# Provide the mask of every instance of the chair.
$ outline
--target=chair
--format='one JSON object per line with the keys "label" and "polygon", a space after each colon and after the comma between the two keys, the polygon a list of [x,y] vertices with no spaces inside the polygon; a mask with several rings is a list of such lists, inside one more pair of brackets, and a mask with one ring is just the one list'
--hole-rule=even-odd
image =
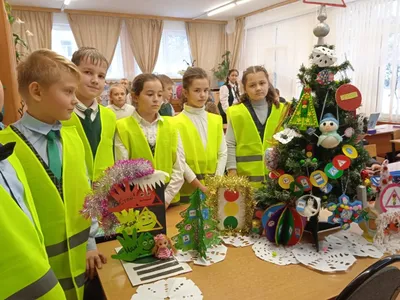
{"label": "chair", "polygon": [[370,157],[371,157],[375,158],[377,155],[377,151],[376,144],[371,144],[367,145],[364,145],[365,150],[369,153]]}
{"label": "chair", "polygon": [[400,255],[393,255],[380,260],[369,267],[360,274],[344,289],[336,299],[337,300],[395,300],[400,292],[400,270],[393,266],[389,266],[392,264],[400,261]]}

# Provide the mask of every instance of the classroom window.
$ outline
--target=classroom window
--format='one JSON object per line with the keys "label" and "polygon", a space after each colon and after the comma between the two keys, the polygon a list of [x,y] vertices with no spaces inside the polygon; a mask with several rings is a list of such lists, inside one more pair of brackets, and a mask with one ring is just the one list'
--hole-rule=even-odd
{"label": "classroom window", "polygon": [[163,30],[157,62],[154,71],[155,73],[164,74],[172,78],[181,78],[182,76],[178,72],[182,70],[186,70],[187,66],[185,60],[190,63],[190,51],[187,37],[185,29],[173,29],[171,30],[167,28]]}
{"label": "classroom window", "polygon": [[[71,59],[73,54],[78,48],[76,43],[71,29],[69,24],[60,24],[54,23],[52,31],[52,50],[70,59]],[[123,67],[121,45],[120,39],[119,38],[116,48],[115,53],[107,74],[107,79],[119,79],[124,77],[124,72]]]}

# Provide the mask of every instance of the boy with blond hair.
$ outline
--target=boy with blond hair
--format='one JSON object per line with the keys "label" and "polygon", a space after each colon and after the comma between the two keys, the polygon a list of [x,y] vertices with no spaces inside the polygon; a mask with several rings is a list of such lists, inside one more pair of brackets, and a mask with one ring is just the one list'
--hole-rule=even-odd
{"label": "boy with blond hair", "polygon": [[82,47],[72,55],[72,61],[81,72],[81,78],[80,83],[76,92],[77,102],[70,120],[63,122],[64,125],[72,125],[76,127],[85,148],[85,157],[90,179],[95,182],[107,168],[111,167],[114,163],[113,141],[116,127],[116,116],[111,110],[98,104],[95,99],[103,92],[105,84],[105,79],[109,64],[107,60],[96,48],[88,47]]}
{"label": "boy with blond hair", "polygon": [[[44,49],[33,52],[17,66],[19,91],[26,103],[27,110],[21,119],[4,130],[0,132],[0,143],[16,142],[15,153],[24,169],[38,216],[44,239],[44,243],[50,264],[59,282],[65,293],[67,299],[83,299],[83,293],[86,269],[86,256],[90,227],[90,221],[86,220],[79,212],[83,205],[85,196],[90,192],[90,185],[87,176],[83,145],[75,128],[62,126],[60,121],[69,119],[76,103],[75,95],[80,79],[80,73],[76,66],[62,56],[50,50]],[[35,268],[37,263],[33,262],[31,268]]]}
{"label": "boy with blond hair", "polygon": [[[0,299],[26,299],[30,298],[51,299],[65,299],[65,295],[49,263],[37,214],[27,180],[22,165],[14,153],[15,143],[8,143],[4,145],[0,144],[0,226],[1,230],[0,238],[4,246],[0,258],[0,277],[3,285],[0,291]],[[2,84],[0,80],[0,111],[2,110],[4,97]]]}
{"label": "boy with blond hair", "polygon": [[111,86],[109,94],[110,103],[111,104],[106,107],[112,110],[116,115],[117,120],[122,119],[122,118],[132,116],[133,113],[135,109],[132,105],[128,104],[127,104],[125,88],[123,85],[119,84],[115,84]]}

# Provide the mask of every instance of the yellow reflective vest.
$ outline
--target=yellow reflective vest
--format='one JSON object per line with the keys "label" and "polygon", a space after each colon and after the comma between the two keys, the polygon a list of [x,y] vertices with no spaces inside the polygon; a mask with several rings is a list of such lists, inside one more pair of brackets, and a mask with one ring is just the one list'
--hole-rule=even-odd
{"label": "yellow reflective vest", "polygon": [[[204,184],[204,179],[206,175],[215,175],[218,162],[218,154],[222,139],[223,129],[222,118],[218,115],[207,113],[207,145],[205,150],[199,132],[189,117],[182,113],[174,117],[174,123],[179,132],[184,147],[186,161],[188,165],[196,175],[197,179]],[[185,182],[180,192],[181,194],[181,202],[189,202],[189,196],[194,192],[194,188],[189,183]]]}
{"label": "yellow reflective vest", "polygon": [[[154,169],[160,170],[166,172],[171,176],[174,164],[176,160],[176,156],[178,141],[177,132],[173,127],[171,123],[171,118],[163,116],[161,120],[158,121],[157,128],[157,135],[154,156],[153,155],[147,140],[140,126],[134,117],[127,117],[117,121],[117,132],[121,140],[129,154],[129,159],[137,159],[142,158],[152,162]],[[171,201],[174,202],[179,201],[179,194]],[[168,177],[166,183],[168,183],[170,179]]]}
{"label": "yellow reflective vest", "polygon": [[44,241],[36,211],[26,177],[23,168],[20,163],[15,154],[8,157],[8,162],[11,164],[24,188],[25,200],[26,205],[30,212],[33,220],[33,223],[22,210],[16,202],[4,188],[0,185],[0,239],[3,245],[0,260],[0,276],[1,280],[0,299],[39,299],[46,300],[65,299],[65,295],[49,263],[45,249]]}
{"label": "yellow reflective vest", "polygon": [[62,121],[63,126],[75,126],[78,133],[83,143],[85,151],[85,158],[89,176],[92,181],[96,181],[106,169],[114,165],[114,153],[113,144],[116,126],[116,117],[114,112],[109,109],[99,105],[99,109],[101,124],[101,135],[100,142],[97,149],[95,158],[93,158],[93,154],[88,140],[81,122],[76,114],[77,113],[72,113],[71,118],[67,121]]}
{"label": "yellow reflective vest", "polygon": [[267,120],[263,140],[262,142],[256,126],[249,111],[245,105],[242,103],[240,104],[229,107],[227,113],[229,122],[233,129],[236,142],[236,151],[237,173],[238,175],[247,176],[254,187],[260,187],[262,182],[265,180],[265,177],[269,172],[264,163],[264,154],[266,150],[271,147],[274,143],[273,135],[280,130],[287,105],[280,103],[279,108],[272,104],[272,110]]}
{"label": "yellow reflective vest", "polygon": [[36,209],[44,238],[44,242],[51,267],[65,293],[67,299],[83,299],[83,294],[86,266],[86,247],[90,229],[90,220],[86,220],[79,212],[83,206],[85,196],[91,191],[87,177],[84,148],[76,130],[74,126],[64,127],[60,130],[63,151],[61,192],[57,187],[50,175],[43,166],[41,160],[35,154],[28,144],[10,127],[0,132],[0,142],[4,144],[10,142],[16,142],[15,153],[19,159],[24,169]]}

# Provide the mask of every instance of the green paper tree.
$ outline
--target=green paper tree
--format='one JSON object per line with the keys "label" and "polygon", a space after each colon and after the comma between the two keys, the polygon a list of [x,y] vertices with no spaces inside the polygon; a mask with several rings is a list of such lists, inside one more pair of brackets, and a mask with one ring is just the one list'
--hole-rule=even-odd
{"label": "green paper tree", "polygon": [[[293,99],[283,125],[296,131],[302,137],[296,137],[286,144],[276,142],[275,151],[278,157],[275,161],[275,170],[283,170],[285,174],[290,174],[295,180],[301,176],[310,177],[311,173],[318,170],[325,172],[325,167],[338,155],[343,155],[342,146],[347,145],[353,146],[358,152],[357,158],[351,160],[351,165],[340,178],[334,179],[328,178],[328,182],[332,187],[331,191],[327,193],[318,187],[312,186],[312,190],[303,193],[310,193],[322,199],[322,205],[332,202],[337,204],[340,196],[344,193],[351,199],[357,195],[357,186],[363,183],[360,173],[366,166],[370,158],[361,141],[366,130],[368,121],[358,116],[352,111],[346,111],[337,106],[335,94],[338,88],[344,84],[351,83],[346,74],[346,70],[353,68],[348,60],[340,64],[323,67],[313,64],[308,68],[302,65],[298,75],[299,81],[305,85],[301,98],[303,98],[309,87],[312,97],[307,103],[310,104],[307,111],[307,119],[310,112],[319,121],[324,114],[331,113],[339,122],[338,134],[343,137],[343,141],[335,148],[327,149],[317,145],[321,131],[312,124],[307,124],[302,122],[302,100]],[[294,195],[293,191],[280,187],[279,180],[267,178],[265,185],[255,193],[255,197],[261,209],[282,202],[294,205],[299,196]],[[322,84],[316,79],[321,71],[334,73],[336,80]],[[349,127],[354,132],[349,136],[345,136],[345,131],[349,132]],[[335,46],[325,45],[319,45],[315,47],[323,46],[333,50]],[[310,108],[312,103],[315,108]]]}
{"label": "green paper tree", "polygon": [[220,240],[216,231],[217,223],[212,217],[212,213],[211,209],[206,202],[205,196],[198,188],[190,197],[189,207],[180,213],[183,220],[176,225],[176,227],[179,231],[178,235],[177,235],[172,238],[175,243],[175,247],[184,251],[195,250],[198,252],[201,257],[206,258],[206,250],[212,246],[219,244]]}
{"label": "green paper tree", "polygon": [[317,117],[312,97],[310,92],[311,92],[310,88],[306,87],[302,92],[294,113],[293,114],[289,122],[290,125],[297,126],[301,130],[305,130],[310,127],[317,127],[319,126]]}

